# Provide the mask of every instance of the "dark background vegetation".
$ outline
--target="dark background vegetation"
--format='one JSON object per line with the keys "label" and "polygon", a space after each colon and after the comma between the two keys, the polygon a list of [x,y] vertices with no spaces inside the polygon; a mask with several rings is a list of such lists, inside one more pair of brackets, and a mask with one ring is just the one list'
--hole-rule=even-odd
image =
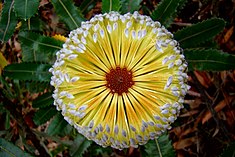
{"label": "dark background vegetation", "polygon": [[[228,157],[234,155],[235,143],[235,70],[218,72],[198,71],[189,72],[189,84],[191,88],[186,97],[185,107],[169,132],[169,137],[171,141],[166,140],[166,144],[171,143],[175,151],[175,155],[179,157],[214,157],[222,155]],[[87,156],[114,156],[118,157],[123,156],[135,157],[142,156],[154,156],[155,146],[154,141],[150,141],[146,146],[142,146],[137,149],[131,148],[121,151],[108,148],[102,148],[81,136],[64,121],[63,128],[56,128],[63,131],[54,132],[50,122],[54,120],[54,125],[61,125],[59,121],[61,117],[57,114],[53,119],[41,125],[35,124],[35,119],[37,108],[32,107],[32,101],[45,92],[43,88],[49,84],[38,83],[33,86],[27,82],[13,81],[9,79],[5,81],[1,80],[0,89],[0,137],[4,138],[19,147],[26,152],[33,154],[46,154],[51,151],[52,156],[76,156],[80,155]],[[226,22],[225,30],[215,37],[216,43],[207,42],[205,45],[217,47],[230,54],[235,54],[235,35],[234,30],[235,0],[188,0],[183,9],[181,9],[173,23],[168,29],[173,32],[186,26],[214,17],[223,18]],[[42,22],[43,35],[51,36],[58,34],[68,35],[69,31],[63,23],[59,19],[51,3],[47,0],[41,0],[38,12],[38,14]],[[18,32],[17,28],[14,34],[9,41],[0,45],[1,52],[6,59],[8,63],[22,62],[22,50],[18,38]],[[82,0],[74,0],[76,6],[80,8],[86,19],[89,19],[96,14],[101,13],[102,1],[91,0],[86,3]],[[141,6],[139,12],[149,16],[159,3],[159,0],[143,0],[140,4]],[[7,99],[6,94],[14,95],[11,100]],[[52,130],[49,130],[49,135],[43,132],[49,129],[51,125]],[[54,108],[49,112],[56,112]],[[10,144],[9,147],[15,147]],[[40,91],[39,93],[33,91]]]}

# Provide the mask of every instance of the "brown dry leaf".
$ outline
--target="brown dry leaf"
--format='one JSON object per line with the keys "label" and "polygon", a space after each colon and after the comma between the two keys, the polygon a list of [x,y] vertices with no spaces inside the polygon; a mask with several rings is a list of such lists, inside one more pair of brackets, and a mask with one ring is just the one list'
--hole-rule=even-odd
{"label": "brown dry leaf", "polygon": [[231,71],[233,72],[229,72],[229,74],[228,74],[233,81],[235,82],[235,70]]}
{"label": "brown dry leaf", "polygon": [[189,111],[185,113],[180,115],[180,117],[185,117],[192,116],[198,113],[200,111],[198,110],[193,110]]}
{"label": "brown dry leaf", "polygon": [[181,136],[182,132],[183,131],[185,127],[181,126],[177,127],[176,127],[172,129],[172,132],[179,138]]}
{"label": "brown dry leaf", "polygon": [[200,98],[196,98],[193,100],[185,100],[185,103],[189,105],[190,107],[190,109],[195,109],[199,107],[201,105],[202,101]]}
{"label": "brown dry leaf", "polygon": [[58,147],[58,143],[50,141],[52,142],[48,143],[48,145],[47,146],[49,150],[53,150]]}
{"label": "brown dry leaf", "polygon": [[220,71],[220,76],[221,80],[224,80],[222,81],[226,80],[227,76],[227,71],[222,71],[221,73]]}
{"label": "brown dry leaf", "polygon": [[134,152],[135,148],[131,147],[130,147],[128,151],[128,156],[129,156]]}
{"label": "brown dry leaf", "polygon": [[195,127],[191,128],[189,128],[181,133],[181,137],[182,137],[189,134],[197,131],[198,129]]}
{"label": "brown dry leaf", "polygon": [[225,112],[227,119],[230,119],[226,121],[231,128],[234,128],[235,122],[235,110],[234,109],[232,110],[226,111],[226,114]]}
{"label": "brown dry leaf", "polygon": [[2,11],[3,6],[2,2],[0,2],[0,16]]}
{"label": "brown dry leaf", "polygon": [[180,152],[177,152],[177,157],[185,157],[184,153]]}
{"label": "brown dry leaf", "polygon": [[174,132],[175,135],[180,139],[182,139],[184,136],[197,131],[199,129],[196,127],[189,127],[191,128],[185,127],[180,126],[175,128],[171,131]]}
{"label": "brown dry leaf", "polygon": [[194,132],[198,130],[196,127],[191,128],[193,127],[191,127],[187,129],[184,128],[186,127],[176,127],[178,128],[174,128],[173,131],[175,135],[179,138],[182,138],[184,136]]}
{"label": "brown dry leaf", "polygon": [[224,43],[228,42],[228,41],[231,37],[233,33],[234,29],[234,26],[233,26],[229,29],[228,30],[224,36],[223,41],[222,39],[222,43]]}
{"label": "brown dry leaf", "polygon": [[190,91],[187,91],[187,94],[192,95],[190,96],[201,97],[201,94],[192,90],[188,90]]}
{"label": "brown dry leaf", "polygon": [[179,150],[179,149],[183,149],[196,143],[197,139],[197,137],[195,136],[193,137],[192,137],[184,139],[178,141],[173,144],[174,149]]}
{"label": "brown dry leaf", "polygon": [[217,127],[215,130],[213,135],[211,136],[214,137],[218,134],[220,129]]}
{"label": "brown dry leaf", "polygon": [[[219,102],[218,105],[215,106],[214,110],[217,112],[221,111],[227,104],[231,103],[231,101],[235,98],[233,97],[227,97],[227,98]],[[208,110],[205,114],[205,115],[202,119],[202,124],[203,124],[209,120],[212,116],[211,112],[209,111]]]}
{"label": "brown dry leaf", "polygon": [[21,51],[21,44],[19,43],[20,42],[15,39],[17,38],[14,38],[14,50],[17,54],[18,53]]}
{"label": "brown dry leaf", "polygon": [[198,80],[201,84],[203,86],[206,88],[210,88],[208,87],[212,84],[212,80],[209,78],[207,73],[205,72],[194,71],[194,73]]}
{"label": "brown dry leaf", "polygon": [[47,0],[41,0],[40,3],[39,7],[43,6],[49,3],[49,1]]}

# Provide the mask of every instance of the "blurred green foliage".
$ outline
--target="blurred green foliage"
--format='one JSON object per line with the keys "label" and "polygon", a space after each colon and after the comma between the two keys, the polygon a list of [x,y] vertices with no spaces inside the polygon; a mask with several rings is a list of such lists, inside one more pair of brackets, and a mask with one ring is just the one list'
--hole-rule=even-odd
{"label": "blurred green foliage", "polygon": [[[52,88],[49,84],[51,75],[48,71],[55,59],[55,54],[62,46],[63,42],[46,35],[43,35],[42,24],[38,11],[39,1],[35,0],[30,1],[10,0],[5,0],[1,14],[0,33],[0,39],[2,43],[7,42],[12,36],[17,31],[21,45],[23,62],[10,64],[4,68],[3,76],[0,76],[1,84],[1,95],[0,110],[5,129],[0,131],[0,141],[0,156],[31,156],[36,148],[40,153],[45,152],[44,156],[54,156],[66,150],[69,156],[82,156],[85,152],[89,155],[94,156],[104,156],[112,154],[112,148],[102,148],[80,135],[64,120],[62,115],[55,109],[51,95]],[[224,29],[225,24],[224,19],[214,18],[187,27],[174,33],[175,38],[185,50],[186,59],[189,65],[189,70],[203,70],[218,71],[234,69],[235,67],[234,56],[217,49],[212,39]],[[96,5],[97,1],[93,0],[84,0],[78,8],[71,0],[52,0],[51,3],[60,19],[65,25],[68,30],[73,30],[80,26],[81,22],[87,20],[83,17]],[[160,21],[164,26],[169,27],[172,23],[174,18],[177,17],[177,12],[185,6],[186,0],[162,0],[160,4],[152,11],[150,16],[155,20]],[[150,142],[140,148],[142,156],[160,156],[169,157],[174,156],[174,151],[168,136],[163,134],[159,139]],[[141,0],[102,0],[102,13],[113,11],[122,13],[138,11],[143,5]],[[39,126],[49,123],[45,131],[40,132],[33,129],[29,129],[23,125],[28,125],[18,113],[22,112],[25,101],[32,102],[32,106],[35,111],[33,118],[34,125]],[[29,144],[23,140],[27,136],[32,136],[31,139],[36,141],[40,138],[55,141],[58,145],[57,149],[47,150],[45,142],[39,140],[39,145],[34,143],[35,148],[31,148]],[[16,119],[18,123],[20,131],[19,140],[21,144],[16,147],[16,140],[12,141],[13,132],[10,127],[10,118]],[[26,96],[24,95],[26,91],[37,94],[37,98],[33,100],[25,100]],[[229,151],[230,147],[234,148],[234,144],[227,148],[225,154],[234,153],[234,151]],[[16,28],[17,22],[22,24],[20,28]],[[18,146],[23,146],[25,150],[21,150]]]}

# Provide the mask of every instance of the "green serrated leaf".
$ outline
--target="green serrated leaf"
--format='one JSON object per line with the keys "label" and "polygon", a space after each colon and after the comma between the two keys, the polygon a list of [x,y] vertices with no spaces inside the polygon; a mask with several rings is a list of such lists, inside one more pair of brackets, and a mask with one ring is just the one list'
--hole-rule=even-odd
{"label": "green serrated leaf", "polygon": [[89,148],[89,155],[92,156],[96,157],[99,156],[106,156],[106,154],[112,154],[113,150],[112,151],[112,147],[104,147],[106,148],[102,147],[97,147],[97,144],[93,142]]}
{"label": "green serrated leaf", "polygon": [[70,150],[69,152],[72,157],[82,157],[83,153],[89,148],[92,142],[87,140],[85,137],[79,134],[78,134],[74,141],[73,145],[72,146],[69,150]]}
{"label": "green serrated leaf", "polygon": [[26,62],[34,61],[41,62],[54,63],[55,59],[56,59],[55,54],[56,52],[62,48],[62,46],[63,42],[50,37],[43,36],[39,34],[32,32],[23,31],[19,33],[19,39],[21,44],[23,57],[23,61],[28,61]]}
{"label": "green serrated leaf", "polygon": [[38,16],[34,17],[32,17],[30,18],[25,21],[21,21],[22,23],[22,27],[21,25],[20,30],[27,31],[36,31],[34,32],[39,31],[41,31],[42,22]]}
{"label": "green serrated leaf", "polygon": [[73,131],[74,127],[73,128],[70,124],[66,123],[68,124],[57,134],[62,137],[63,137],[67,135],[68,135]]}
{"label": "green serrated leaf", "polygon": [[64,21],[67,26],[68,26],[69,30],[73,30],[79,27],[82,21],[84,21],[83,15],[80,12],[77,7],[75,7],[74,3],[70,0],[51,0],[52,3],[55,8],[56,13],[58,14],[62,21]]}
{"label": "green serrated leaf", "polygon": [[4,93],[4,96],[10,100],[14,98],[15,98],[15,96],[13,92],[12,93],[12,88],[9,84],[9,82],[5,80],[1,75],[0,78],[0,84],[1,84],[3,88],[1,88],[2,93]]}
{"label": "green serrated leaf", "polygon": [[138,11],[140,7],[140,2],[141,4],[142,0],[121,0],[121,9],[120,9],[122,14],[124,14],[128,12],[133,13],[134,11]]}
{"label": "green serrated leaf", "polygon": [[32,63],[22,63],[14,64],[16,63],[8,65],[4,68],[3,75],[16,80],[24,80],[41,81],[47,81],[49,82],[51,77],[51,73],[48,71],[51,66],[51,65],[46,64]]}
{"label": "green serrated leaf", "polygon": [[175,157],[175,153],[168,135],[164,134],[165,135],[161,135],[158,139],[149,141],[145,146],[144,144],[144,150],[141,152],[143,157]]}
{"label": "green serrated leaf", "polygon": [[37,0],[13,0],[15,1],[14,6],[14,11],[16,12],[17,16],[18,17],[24,20],[26,20],[33,16],[37,11],[39,6],[39,1]]}
{"label": "green serrated leaf", "polygon": [[51,92],[47,92],[49,93],[46,93],[38,97],[33,101],[32,106],[35,108],[42,108],[52,105],[53,101],[54,101],[52,97],[52,93]]}
{"label": "green serrated leaf", "polygon": [[49,125],[46,131],[47,133],[48,134],[52,136],[57,135],[66,127],[68,123],[66,122],[61,114],[61,113],[58,112],[53,119]]}
{"label": "green serrated leaf", "polygon": [[220,156],[221,157],[234,157],[235,155],[235,142],[230,143],[229,145],[223,152]]}
{"label": "green serrated leaf", "polygon": [[230,55],[232,54],[225,53],[219,50],[213,49],[186,49],[185,51],[184,49],[184,54],[189,65],[188,66],[189,71],[198,70],[219,71],[235,69],[235,55]]}
{"label": "green serrated leaf", "polygon": [[121,6],[120,0],[102,0],[102,13],[107,13],[111,11],[119,11]]}
{"label": "green serrated leaf", "polygon": [[36,151],[38,150],[32,145],[31,145],[25,137],[21,137],[22,143],[24,148],[26,149],[24,150],[31,154],[35,154],[35,150]]}
{"label": "green serrated leaf", "polygon": [[184,48],[189,48],[194,47],[199,44],[203,42],[207,41],[211,39],[220,32],[224,29],[225,24],[224,20],[216,18],[211,19],[207,20],[206,20],[200,23],[195,24],[189,27],[187,27],[179,31],[178,31],[174,34],[174,38],[179,42],[181,47]]}
{"label": "green serrated leaf", "polygon": [[8,130],[10,127],[10,119],[11,121],[10,117],[10,113],[8,112],[6,112],[5,115],[5,123],[4,127],[5,125],[5,130]]}
{"label": "green serrated leaf", "polygon": [[182,0],[162,0],[161,2],[153,12],[152,11],[151,17],[153,20],[157,20],[158,21],[163,25],[166,25],[164,24],[169,23],[172,18],[172,17],[175,13],[179,5]]}
{"label": "green serrated leaf", "polygon": [[166,28],[170,27],[174,20],[177,16],[179,12],[183,9],[185,5],[188,0],[180,0],[177,7],[175,12],[167,19],[165,20],[163,24]]}
{"label": "green serrated leaf", "polygon": [[143,14],[144,15],[150,15],[152,11],[151,12],[150,8],[148,8],[147,4],[143,4],[141,7]]}
{"label": "green serrated leaf", "polygon": [[31,155],[25,152],[18,147],[2,138],[0,138],[0,156],[3,157],[31,157]]}
{"label": "green serrated leaf", "polygon": [[189,48],[191,49],[195,49],[193,48],[198,49],[208,49],[212,48],[215,49],[219,49],[218,43],[216,43],[216,41],[212,39],[201,43],[196,46]]}
{"label": "green serrated leaf", "polygon": [[54,157],[58,156],[59,153],[65,151],[66,151],[67,147],[65,145],[61,144],[60,143],[57,147],[50,152],[52,154],[50,155]]}
{"label": "green serrated leaf", "polygon": [[9,0],[5,0],[3,7],[2,14],[1,13],[0,30],[0,40],[1,42],[5,42],[8,41],[9,38],[13,35],[15,28],[17,24],[17,19],[14,12],[13,11],[13,7],[14,1]]}
{"label": "green serrated leaf", "polygon": [[81,6],[80,4],[79,8],[84,15],[88,13],[90,10],[94,8],[96,4],[96,0],[84,0],[83,2],[82,0]]}
{"label": "green serrated leaf", "polygon": [[40,125],[43,124],[49,120],[58,112],[54,106],[47,106],[49,107],[40,108],[35,114],[33,118],[33,120],[36,125]]}
{"label": "green serrated leaf", "polygon": [[37,93],[45,91],[45,89],[51,89],[51,86],[49,82],[45,82],[31,81],[24,81],[25,85],[25,87],[27,90],[28,91],[31,93]]}

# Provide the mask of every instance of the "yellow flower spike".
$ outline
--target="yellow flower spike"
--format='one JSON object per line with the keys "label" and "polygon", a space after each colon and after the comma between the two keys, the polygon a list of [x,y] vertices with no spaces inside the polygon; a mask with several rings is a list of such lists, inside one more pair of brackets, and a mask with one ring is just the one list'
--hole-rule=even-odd
{"label": "yellow flower spike", "polygon": [[15,29],[18,29],[16,30],[20,29],[21,25],[22,27],[22,22],[21,21],[17,23],[17,25]]}
{"label": "yellow flower spike", "polygon": [[4,56],[3,55],[1,51],[0,53],[0,77],[2,72],[2,71],[5,66],[7,66],[8,62]]}
{"label": "yellow flower spike", "polygon": [[55,87],[53,98],[55,99],[54,103],[59,111],[61,110],[65,120],[74,127],[82,134],[88,138],[105,147],[108,146],[118,149],[133,147],[144,144],[150,139],[154,139],[162,134],[166,130],[171,128],[170,124],[174,122],[183,105],[184,97],[189,87],[186,83],[188,75],[186,74],[187,64],[177,42],[173,39],[173,35],[157,22],[153,21],[150,17],[141,15],[137,12],[133,14],[128,13],[124,15],[114,12],[97,15],[88,21],[81,24],[81,27],[71,31],[63,47],[57,54],[57,59],[53,66],[49,71],[52,72],[51,84]]}
{"label": "yellow flower spike", "polygon": [[59,40],[63,42],[66,42],[67,37],[66,39],[66,37],[59,34],[57,34],[51,37],[57,40]]}

